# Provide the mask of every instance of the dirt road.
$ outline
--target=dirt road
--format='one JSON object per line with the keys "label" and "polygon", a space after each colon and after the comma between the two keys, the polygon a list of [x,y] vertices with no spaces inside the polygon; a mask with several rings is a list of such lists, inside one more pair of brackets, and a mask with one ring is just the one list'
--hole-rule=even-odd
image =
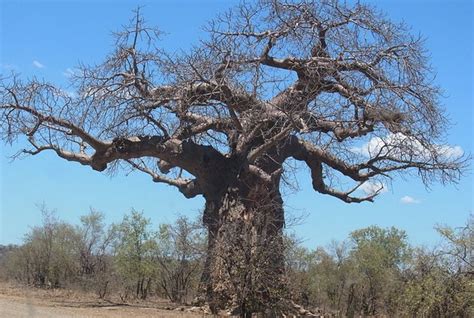
{"label": "dirt road", "polygon": [[148,317],[202,317],[202,315],[151,308],[141,308],[121,306],[86,307],[77,307],[49,306],[45,304],[34,304],[28,299],[9,299],[0,295],[0,317],[5,318],[21,318],[25,317],[46,318],[53,318],[72,317],[76,318],[83,317],[102,317],[106,318],[117,317],[137,318]]}
{"label": "dirt road", "polygon": [[151,308],[142,308],[123,306],[112,306],[90,307],[68,307],[55,305],[51,306],[47,304],[36,304],[30,299],[13,299],[0,295],[0,317],[5,318],[21,318],[25,317],[46,318],[53,318],[72,317],[76,318],[83,317],[102,317],[106,318],[125,317],[129,318],[156,317],[203,317],[202,315]]}
{"label": "dirt road", "polygon": [[126,305],[101,302],[74,294],[69,295],[49,293],[41,291],[32,291],[2,286],[0,288],[0,318],[14,318],[33,317],[37,318],[84,317],[114,318],[121,317],[132,318],[155,317],[168,317],[172,318],[181,317],[185,318],[204,317],[205,315],[196,313],[186,312],[175,310],[166,310],[152,305],[138,304],[132,304]]}

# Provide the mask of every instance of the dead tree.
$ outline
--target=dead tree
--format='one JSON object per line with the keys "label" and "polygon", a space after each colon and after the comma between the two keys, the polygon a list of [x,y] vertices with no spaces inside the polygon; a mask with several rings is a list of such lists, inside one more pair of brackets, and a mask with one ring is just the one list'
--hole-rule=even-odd
{"label": "dead tree", "polygon": [[[241,5],[209,22],[207,39],[185,54],[168,53],[158,45],[156,29],[148,28],[138,12],[128,28],[116,34],[116,48],[100,65],[79,67],[72,78],[77,92],[73,96],[46,82],[35,79],[23,81],[16,76],[3,76],[0,91],[1,138],[8,144],[25,137],[31,146],[21,152],[32,156],[51,150],[61,158],[102,171],[119,168],[132,169],[149,174],[153,181],[175,186],[187,199],[201,194],[206,200],[203,221],[209,231],[208,254],[203,278],[206,288],[206,298],[214,311],[239,304],[240,308],[249,308],[240,302],[235,291],[245,288],[226,288],[239,282],[231,281],[229,262],[233,250],[229,244],[237,238],[271,245],[272,261],[259,263],[274,274],[267,286],[259,286],[260,306],[272,309],[277,298],[271,293],[283,285],[284,264],[281,235],[284,224],[283,202],[280,187],[288,162],[301,160],[309,169],[314,190],[349,203],[373,201],[380,189],[366,195],[359,191],[366,182],[381,182],[395,174],[415,172],[426,183],[456,181],[462,173],[466,157],[457,155],[441,142],[448,123],[439,104],[439,89],[432,84],[433,75],[420,39],[411,36],[404,26],[390,22],[373,8],[360,4],[349,6],[334,0],[262,0]],[[240,245],[249,248],[248,253],[255,253],[255,244],[246,243]]]}

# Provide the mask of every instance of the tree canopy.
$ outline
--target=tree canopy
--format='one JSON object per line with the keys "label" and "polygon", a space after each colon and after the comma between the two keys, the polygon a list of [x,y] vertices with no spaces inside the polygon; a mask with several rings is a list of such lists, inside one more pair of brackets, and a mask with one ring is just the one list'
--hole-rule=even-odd
{"label": "tree canopy", "polygon": [[[351,6],[331,0],[284,1],[263,0],[243,4],[219,16],[208,24],[206,38],[188,52],[177,54],[160,47],[160,31],[146,25],[138,10],[128,26],[115,34],[116,43],[113,52],[99,65],[81,65],[72,77],[76,93],[72,95],[46,81],[37,79],[22,80],[16,75],[3,75],[0,90],[1,139],[13,143],[19,136],[26,137],[31,147],[22,151],[34,155],[50,149],[61,158],[89,166],[99,171],[120,166],[150,174],[153,180],[175,186],[187,197],[209,193],[245,172],[270,183],[282,171],[281,166],[288,158],[304,161],[311,171],[314,190],[350,202],[371,201],[380,189],[365,197],[355,196],[356,190],[367,180],[390,177],[394,172],[410,171],[418,173],[426,183],[434,180],[455,181],[462,171],[464,159],[442,142],[448,122],[439,100],[439,89],[433,83],[433,74],[421,38],[412,36],[406,26],[391,22],[374,8],[358,3]],[[262,163],[269,155],[277,164],[277,169],[266,169]],[[361,151],[361,142],[368,143]],[[352,181],[348,186],[345,177]]]}

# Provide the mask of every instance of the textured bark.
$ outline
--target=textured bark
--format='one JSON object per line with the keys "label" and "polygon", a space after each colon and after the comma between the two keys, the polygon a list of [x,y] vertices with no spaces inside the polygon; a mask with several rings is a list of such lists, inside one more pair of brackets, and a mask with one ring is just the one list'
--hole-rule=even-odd
{"label": "textured bark", "polygon": [[205,285],[207,301],[211,307],[212,311],[216,312],[220,309],[230,308],[233,313],[242,315],[259,311],[277,311],[282,299],[285,295],[283,246],[282,233],[284,222],[282,202],[277,181],[270,183],[259,182],[255,180],[238,180],[216,196],[207,200],[204,215],[204,222],[209,231],[208,252],[203,279]]}
{"label": "textured bark", "polygon": [[[0,79],[0,139],[8,144],[25,137],[30,147],[19,151],[16,157],[52,151],[62,159],[88,166],[97,171],[125,168],[146,173],[156,182],[176,187],[186,198],[202,195],[206,200],[204,222],[209,230],[209,254],[203,279],[208,300],[214,311],[229,307],[242,314],[276,307],[278,298],[284,298],[282,229],[284,222],[279,183],[285,160],[291,158],[302,162],[309,168],[313,190],[349,203],[373,201],[393,174],[416,172],[427,185],[433,181],[456,182],[467,167],[469,157],[452,155],[450,146],[442,143],[447,122],[439,102],[439,88],[433,85],[431,69],[420,39],[409,35],[408,30],[387,20],[383,14],[359,3],[352,6],[335,0],[279,1],[258,0],[243,2],[228,14],[221,15],[209,24],[207,40],[186,54],[169,53],[154,46],[160,31],[147,27],[138,10],[131,24],[116,35],[116,48],[100,65],[81,66],[73,79],[74,97],[51,84],[34,79],[25,82],[16,74]],[[374,188],[371,193],[364,193],[363,188]]]}

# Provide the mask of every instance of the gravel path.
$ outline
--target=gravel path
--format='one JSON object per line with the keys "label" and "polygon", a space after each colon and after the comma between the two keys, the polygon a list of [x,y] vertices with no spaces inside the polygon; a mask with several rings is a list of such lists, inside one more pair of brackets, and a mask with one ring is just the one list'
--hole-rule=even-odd
{"label": "gravel path", "polygon": [[82,317],[102,317],[109,318],[124,317],[128,318],[157,317],[202,317],[202,315],[157,309],[155,308],[145,308],[126,306],[108,306],[96,307],[92,306],[76,307],[70,307],[59,305],[53,303],[49,304],[44,300],[39,300],[26,297],[10,296],[0,294],[0,317],[5,318],[18,318],[22,317],[49,318],[71,317],[75,318]]}

